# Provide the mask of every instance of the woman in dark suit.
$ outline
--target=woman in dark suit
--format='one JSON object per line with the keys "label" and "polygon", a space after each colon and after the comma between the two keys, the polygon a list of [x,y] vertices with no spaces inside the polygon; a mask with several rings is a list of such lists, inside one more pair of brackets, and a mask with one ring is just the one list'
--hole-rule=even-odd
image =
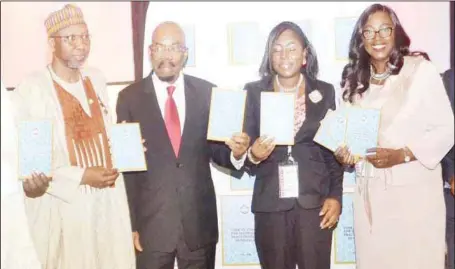
{"label": "woman in dark suit", "polygon": [[[312,141],[328,109],[335,109],[335,94],[333,85],[317,80],[318,66],[316,54],[310,42],[298,25],[291,22],[281,22],[270,33],[260,69],[261,80],[246,84],[247,98],[245,129],[253,142],[249,150],[245,168],[251,174],[256,175],[253,197],[252,210],[255,215],[255,239],[261,266],[266,269],[284,269],[295,268],[296,263],[300,269],[330,269],[331,245],[332,233],[341,212],[342,183],[343,171],[331,152]],[[260,108],[261,92],[295,92],[296,96],[294,126],[295,144],[291,146],[275,146],[273,140],[266,137],[260,137]],[[295,182],[298,193],[296,197],[280,198],[279,172],[284,163],[298,166]]]}

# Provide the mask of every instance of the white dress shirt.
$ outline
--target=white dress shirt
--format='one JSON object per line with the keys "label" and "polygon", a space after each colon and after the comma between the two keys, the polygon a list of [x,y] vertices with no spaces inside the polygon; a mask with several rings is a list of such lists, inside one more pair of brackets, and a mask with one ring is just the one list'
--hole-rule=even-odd
{"label": "white dress shirt", "polygon": [[[168,95],[167,87],[172,85],[175,86],[175,90],[172,96],[176,104],[180,122],[181,136],[183,133],[183,128],[184,130],[186,104],[185,100],[184,77],[183,71],[181,72],[178,77],[174,84],[170,84],[167,82],[162,81],[157,77],[156,73],[152,73],[152,79],[157,99],[163,119],[164,119],[165,110],[165,106]],[[244,154],[240,160],[236,160],[233,155],[231,150],[230,158],[232,165],[238,170],[242,167],[246,158],[246,154]]]}
{"label": "white dress shirt", "polygon": [[91,113],[84,86],[82,79],[80,79],[76,82],[72,83],[67,82],[62,79],[56,74],[55,73],[51,67],[49,66],[48,70],[49,69],[51,73],[52,77],[63,89],[69,93],[79,101],[83,109],[87,114],[87,115],[91,117]]}
{"label": "white dress shirt", "polygon": [[154,72],[152,75],[153,84],[155,89],[157,99],[163,119],[165,114],[165,106],[168,96],[167,87],[172,85],[175,86],[175,90],[172,96],[176,104],[177,109],[179,117],[181,134],[182,136],[185,120],[185,114],[186,108],[185,95],[184,84],[183,73],[180,73],[175,83],[174,84],[170,84],[166,82],[160,80]]}

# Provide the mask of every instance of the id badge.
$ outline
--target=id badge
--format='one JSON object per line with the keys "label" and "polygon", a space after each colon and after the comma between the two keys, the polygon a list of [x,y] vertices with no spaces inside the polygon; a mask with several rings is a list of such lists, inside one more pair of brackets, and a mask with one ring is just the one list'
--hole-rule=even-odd
{"label": "id badge", "polygon": [[286,161],[279,164],[279,198],[297,198],[299,194],[299,188],[298,167],[298,163],[293,160],[290,156]]}

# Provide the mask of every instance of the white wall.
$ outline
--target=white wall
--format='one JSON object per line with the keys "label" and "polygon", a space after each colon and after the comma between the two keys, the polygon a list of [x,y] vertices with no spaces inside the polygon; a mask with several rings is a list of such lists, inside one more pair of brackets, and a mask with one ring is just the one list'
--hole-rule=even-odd
{"label": "white wall", "polygon": [[[320,65],[320,79],[339,85],[342,69],[347,61],[335,59],[335,47],[334,18],[358,17],[363,10],[372,3],[368,2],[324,2],[320,3],[312,2],[209,2],[205,3],[195,2],[151,2],[148,9],[145,37],[144,52],[148,51],[147,47],[151,42],[152,31],[159,22],[172,20],[187,26],[193,26],[195,33],[195,66],[187,67],[185,72],[211,81],[219,86],[241,88],[247,82],[258,79],[257,73],[260,62],[249,65],[230,65],[229,60],[229,53],[227,27],[230,22],[258,22],[263,36],[262,54],[265,47],[266,38],[271,29],[278,23],[285,20],[296,21],[311,20],[312,26],[309,37],[316,50]],[[450,67],[449,54],[450,45],[449,24],[449,2],[434,3],[424,2],[387,2],[397,13],[401,21],[412,40],[411,49],[417,49],[427,51],[441,73]],[[213,168],[212,172],[218,197],[219,217],[221,223],[221,210],[220,203],[223,195],[251,195],[251,191],[230,191],[230,176]],[[220,241],[217,252],[217,268],[223,268],[221,248],[222,227],[220,222]],[[147,53],[144,54],[144,76],[148,75],[151,69]],[[348,269],[355,268],[354,264],[333,264],[332,269]],[[257,266],[237,266],[236,268],[260,268]],[[352,191],[352,187],[347,187],[345,191]]]}
{"label": "white wall", "polygon": [[[247,66],[231,66],[228,62],[228,52],[227,25],[232,22],[258,21],[265,37],[278,22],[285,20],[295,21],[308,19],[312,20],[311,41],[316,49],[320,63],[320,78],[339,85],[342,69],[346,61],[336,61],[333,48],[335,40],[333,19],[340,17],[357,17],[372,2],[325,2],[321,3],[309,2],[240,2],[209,2],[205,3],[179,2],[151,2],[149,6],[144,48],[147,48],[151,41],[151,34],[156,24],[162,21],[171,20],[184,24],[193,24],[195,28],[196,48],[196,67],[187,68],[187,73],[202,77],[224,86],[242,86],[246,82],[257,78],[258,64]],[[450,31],[449,2],[387,2],[397,13],[412,41],[411,49],[420,49],[428,52],[433,61],[441,72],[449,68]],[[148,74],[150,67],[148,55],[144,55],[144,73]]]}
{"label": "white wall", "polygon": [[62,2],[58,1],[38,2],[7,2],[1,1],[1,77],[6,87],[16,87],[24,77],[33,72],[42,69],[50,62],[51,54],[47,41],[47,35],[44,22],[50,13],[60,9],[68,3],[72,3],[81,8],[91,36],[91,51],[86,64],[101,69],[109,82],[115,82],[132,81],[134,77],[133,50],[132,41],[131,2]]}

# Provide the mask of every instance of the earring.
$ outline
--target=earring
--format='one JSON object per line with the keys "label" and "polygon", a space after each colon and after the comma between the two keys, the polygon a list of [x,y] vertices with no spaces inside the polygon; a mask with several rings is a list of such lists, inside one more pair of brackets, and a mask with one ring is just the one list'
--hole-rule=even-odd
{"label": "earring", "polygon": [[393,70],[397,68],[398,67],[389,62],[387,62],[388,67],[392,70]]}

